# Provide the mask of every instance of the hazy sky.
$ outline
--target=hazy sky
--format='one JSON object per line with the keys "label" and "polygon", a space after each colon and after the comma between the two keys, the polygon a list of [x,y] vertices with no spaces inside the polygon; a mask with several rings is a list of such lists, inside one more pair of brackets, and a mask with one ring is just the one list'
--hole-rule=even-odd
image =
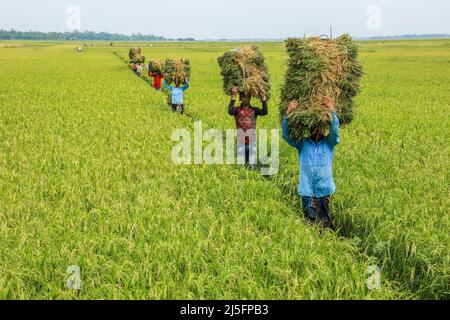
{"label": "hazy sky", "polygon": [[[450,1],[446,0],[188,0],[157,1],[153,0],[13,0],[2,0],[0,4],[0,29],[7,29],[49,31],[68,31],[79,23],[81,30],[104,31],[129,34],[138,32],[155,34],[167,37],[224,38],[281,38],[289,36],[318,35],[328,32],[330,24],[334,27],[335,34],[348,32],[356,36],[365,36],[419,33],[450,33]],[[76,5],[80,12],[78,21],[77,9],[71,11],[71,5]]]}

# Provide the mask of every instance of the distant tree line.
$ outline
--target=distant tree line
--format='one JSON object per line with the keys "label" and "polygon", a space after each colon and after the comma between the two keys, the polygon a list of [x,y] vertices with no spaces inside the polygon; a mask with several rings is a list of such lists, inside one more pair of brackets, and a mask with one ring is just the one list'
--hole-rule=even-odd
{"label": "distant tree line", "polygon": [[355,39],[368,40],[399,40],[406,39],[404,40],[415,39],[446,39],[450,38],[450,34],[407,34],[403,35],[382,36],[366,37],[359,37]]}
{"label": "distant tree line", "polygon": [[[41,40],[56,41],[69,40],[114,41],[168,41],[174,39],[167,39],[163,37],[150,34],[145,35],[140,33],[129,35],[117,34],[105,32],[97,32],[87,31],[81,32],[77,31],[71,32],[48,32],[26,31],[6,30],[0,29],[0,40]],[[177,41],[195,41],[191,38],[187,38],[185,39],[180,39]]]}

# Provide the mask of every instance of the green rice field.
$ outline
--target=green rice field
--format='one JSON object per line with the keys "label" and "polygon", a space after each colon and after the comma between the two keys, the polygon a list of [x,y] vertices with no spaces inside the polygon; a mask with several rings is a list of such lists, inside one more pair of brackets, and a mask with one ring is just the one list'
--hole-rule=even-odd
{"label": "green rice field", "polygon": [[[0,299],[450,299],[450,40],[360,42],[360,60],[364,67],[362,92],[357,98],[356,121],[341,130],[341,142],[335,150],[334,170],[337,192],[333,198],[332,212],[338,231],[321,234],[303,221],[300,200],[296,193],[298,181],[298,155],[294,149],[281,141],[279,173],[270,179],[238,165],[174,165],[170,156],[175,143],[170,139],[174,130],[182,128],[194,132],[194,120],[201,120],[204,128],[233,129],[236,121],[227,114],[229,98],[223,92],[217,57],[240,44],[226,42],[204,43],[140,43],[146,58],[188,58],[192,66],[191,86],[185,96],[186,116],[180,116],[167,107],[164,94],[153,90],[146,80],[133,74],[125,62],[131,43],[95,43],[78,54],[76,42],[0,42]],[[280,127],[278,111],[287,58],[283,43],[257,43],[264,53],[272,81],[272,98],[269,102],[269,116],[258,120],[258,128],[275,129]],[[67,288],[68,266],[80,267],[81,290]],[[376,289],[366,286],[372,266],[380,267],[381,285]]]}

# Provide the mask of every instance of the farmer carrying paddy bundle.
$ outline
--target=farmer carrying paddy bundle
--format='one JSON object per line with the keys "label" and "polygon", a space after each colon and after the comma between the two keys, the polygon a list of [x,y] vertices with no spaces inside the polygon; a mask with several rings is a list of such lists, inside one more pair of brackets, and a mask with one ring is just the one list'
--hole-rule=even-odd
{"label": "farmer carrying paddy bundle", "polygon": [[330,213],[330,205],[331,197],[336,191],[332,173],[332,164],[335,146],[339,143],[339,134],[340,128],[352,122],[354,115],[354,104],[353,100],[360,90],[360,79],[363,73],[361,65],[357,59],[358,49],[349,35],[343,35],[335,39],[325,39],[316,37],[297,39],[291,38],[286,41],[287,52],[289,57],[285,80],[281,95],[280,110],[283,139],[298,150],[300,167],[300,179],[298,192],[302,199],[302,210],[309,223],[318,224],[321,229],[333,228]]}
{"label": "farmer carrying paddy bundle", "polygon": [[143,65],[145,62],[145,58],[142,54],[141,48],[137,47],[135,48],[130,48],[129,53],[129,55],[131,67],[134,73],[140,77],[143,71]]}
{"label": "farmer carrying paddy bundle", "polygon": [[[223,78],[224,92],[232,97],[229,106],[228,113],[235,117],[237,130],[237,149],[238,161],[244,163],[254,169],[257,163],[257,153],[256,122],[258,116],[266,116],[268,113],[267,101],[270,97],[270,82],[267,68],[263,54],[258,47],[252,46],[244,46],[230,51],[218,58],[218,62],[221,68],[221,74]],[[262,110],[251,106],[251,97],[259,97],[262,102]],[[235,107],[236,98],[239,92],[241,106]]]}
{"label": "farmer carrying paddy bundle", "polygon": [[138,77],[140,77],[142,74],[143,69],[143,65],[139,62],[138,61],[135,65],[135,72]]}
{"label": "farmer carrying paddy bundle", "polygon": [[168,97],[171,101],[172,111],[175,112],[179,111],[182,115],[184,112],[184,93],[189,87],[189,80],[191,69],[189,60],[184,59],[176,60],[171,59],[167,59],[164,64],[163,68],[164,80],[164,86],[169,92]]}
{"label": "farmer carrying paddy bundle", "polygon": [[162,85],[162,81],[163,77],[162,73],[155,72],[155,73],[149,70],[148,73],[149,76],[153,78],[153,86],[155,90],[160,91],[161,91]]}
{"label": "farmer carrying paddy bundle", "polygon": [[307,220],[312,224],[317,223],[323,229],[329,228],[334,229],[330,215],[330,208],[331,196],[335,193],[336,189],[332,172],[332,164],[335,146],[339,143],[339,135],[340,127],[339,120],[335,111],[335,107],[333,99],[326,96],[323,100],[323,105],[332,113],[332,120],[329,133],[326,137],[321,127],[315,127],[311,129],[310,136],[297,141],[291,138],[288,122],[288,116],[298,108],[298,101],[292,101],[282,122],[282,137],[287,143],[298,150],[300,161],[300,180],[298,192],[302,199],[303,212]]}
{"label": "farmer carrying paddy bundle", "polygon": [[245,165],[248,165],[251,169],[255,169],[257,162],[257,147],[256,128],[257,116],[266,116],[268,113],[268,109],[265,91],[261,92],[262,109],[251,106],[251,95],[239,92],[239,96],[241,104],[238,108],[235,105],[239,88],[233,87],[231,93],[231,99],[228,110],[229,115],[234,116],[236,121],[237,133],[237,153],[238,159],[245,159]]}
{"label": "farmer carrying paddy bundle", "polygon": [[171,92],[172,96],[172,110],[173,112],[177,112],[177,108],[182,115],[184,112],[184,91],[186,91],[189,87],[189,81],[187,78],[183,80],[185,84],[181,87],[181,82],[178,78],[174,82],[175,86],[168,85],[165,79],[164,80],[164,87]]}
{"label": "farmer carrying paddy bundle", "polygon": [[157,60],[153,60],[149,62],[148,67],[148,76],[153,78],[153,86],[155,90],[160,91],[161,91],[162,85],[163,74],[164,62],[162,61]]}
{"label": "farmer carrying paddy bundle", "polygon": [[136,74],[137,73],[136,69],[137,71],[137,64],[133,62],[130,62],[130,66],[133,72]]}

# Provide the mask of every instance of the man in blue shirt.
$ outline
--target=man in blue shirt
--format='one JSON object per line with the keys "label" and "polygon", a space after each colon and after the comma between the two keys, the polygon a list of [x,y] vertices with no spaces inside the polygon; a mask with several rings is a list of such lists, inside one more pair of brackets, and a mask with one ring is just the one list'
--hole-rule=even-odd
{"label": "man in blue shirt", "polygon": [[185,79],[185,85],[180,87],[180,81],[178,80],[175,81],[175,87],[168,85],[166,81],[164,79],[164,87],[170,91],[171,91],[172,95],[172,111],[175,112],[177,111],[177,108],[180,108],[180,113],[183,114],[184,110],[184,104],[183,100],[184,92],[185,91],[189,88],[189,83],[188,79]]}
{"label": "man in blue shirt", "polygon": [[300,180],[298,189],[298,193],[302,198],[303,213],[308,221],[313,224],[317,224],[324,229],[329,228],[334,229],[330,215],[330,206],[331,196],[335,193],[336,189],[332,172],[332,163],[334,155],[334,148],[338,144],[340,139],[339,135],[340,127],[339,121],[334,108],[334,103],[333,99],[327,96],[323,100],[323,105],[332,111],[332,120],[328,137],[317,128],[313,128],[310,137],[301,139],[300,141],[294,141],[290,136],[287,116],[298,107],[297,101],[292,101],[288,109],[287,114],[282,121],[282,137],[288,144],[297,149],[299,153],[300,173]]}

